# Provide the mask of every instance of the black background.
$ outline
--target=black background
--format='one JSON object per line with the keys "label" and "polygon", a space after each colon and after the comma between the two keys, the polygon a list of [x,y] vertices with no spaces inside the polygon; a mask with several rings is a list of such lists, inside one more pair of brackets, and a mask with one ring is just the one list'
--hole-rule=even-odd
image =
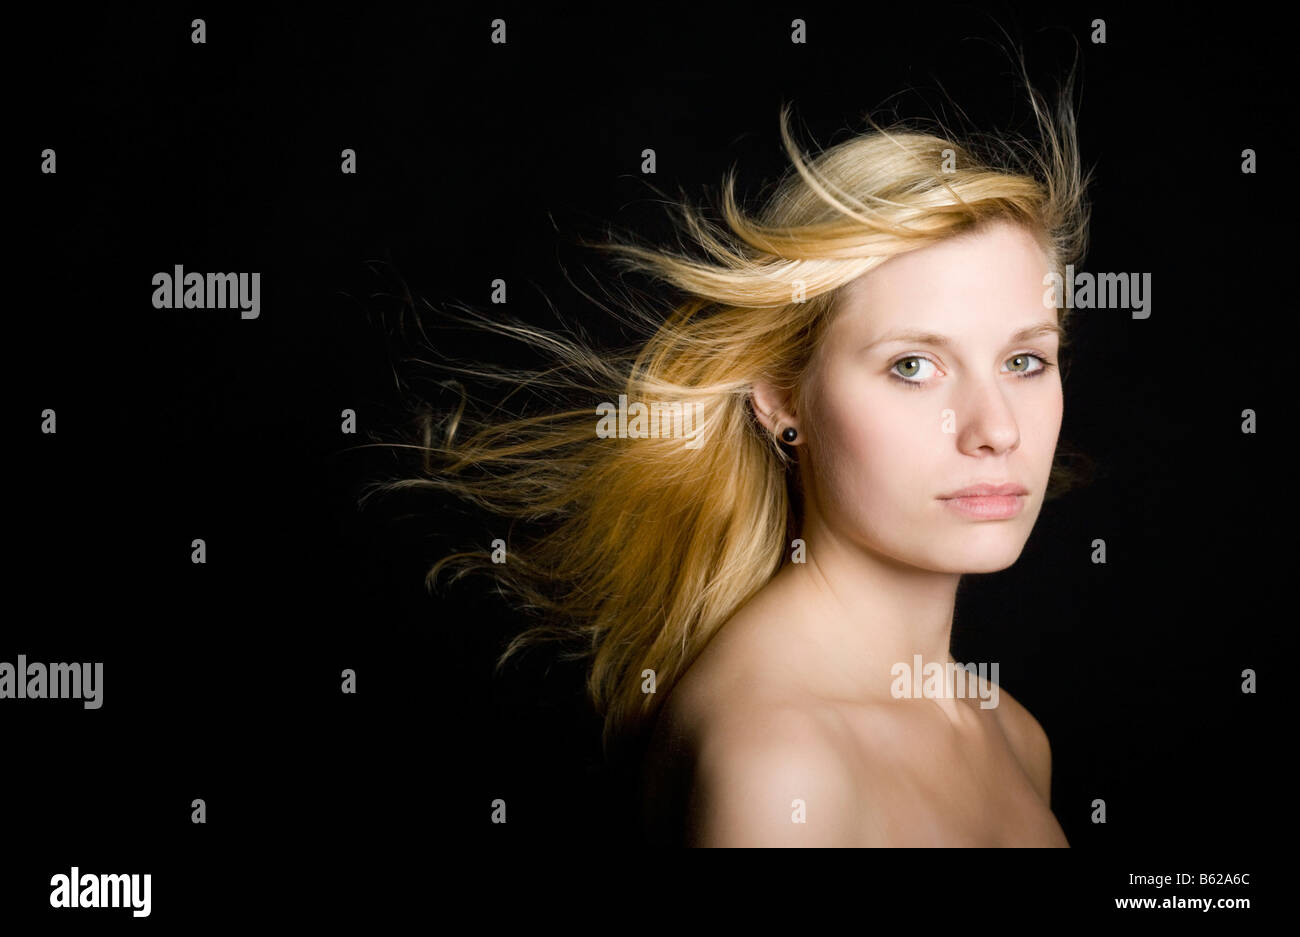
{"label": "black background", "polygon": [[[108,10],[74,18],[51,6],[13,21],[10,167],[15,286],[8,325],[10,611],[0,629],[0,660],[104,661],[104,708],[85,712],[79,702],[5,701],[0,710],[8,849],[7,909],[48,913],[49,877],[59,871],[153,872],[153,922],[191,922],[285,901],[279,881],[311,879],[333,908],[366,911],[385,870],[528,847],[599,858],[635,845],[619,793],[601,770],[596,718],[585,709],[580,668],[535,653],[494,679],[492,660],[523,620],[480,579],[430,597],[421,575],[443,553],[503,535],[490,520],[436,498],[385,501],[359,512],[361,485],[412,467],[363,442],[389,437],[425,384],[416,322],[401,296],[492,313],[490,280],[509,281],[509,314],[548,328],[579,321],[596,342],[623,336],[590,299],[606,269],[573,241],[611,224],[655,239],[671,232],[658,192],[704,200],[736,163],[743,198],[785,168],[776,114],[790,100],[805,151],[865,129],[860,114],[958,117],[937,89],[947,90],[979,129],[1033,131],[998,25],[1024,46],[1035,85],[1049,96],[1081,49],[1081,151],[1095,173],[1090,250],[1081,269],[1152,273],[1152,317],[1134,321],[1125,310],[1076,311],[1063,434],[1103,468],[1093,485],[1046,507],[1020,562],[1005,572],[963,582],[953,641],[957,659],[1000,660],[1002,683],[1039,718],[1054,746],[1053,808],[1089,877],[1046,874],[1040,888],[1076,888],[1072,909],[1105,908],[1133,871],[1253,871],[1256,883],[1277,830],[1276,728],[1283,538],[1277,463],[1289,345],[1285,104],[1275,29],[1221,12],[1212,20],[1157,17],[1104,6],[1050,14],[1015,7],[921,6],[893,15],[874,5],[605,10],[504,4],[491,9],[345,13]],[[236,310],[154,310],[150,277],[177,264],[194,271],[261,271],[262,315],[245,322]],[[539,364],[519,348],[444,329],[430,311],[423,326],[440,352],[500,364]],[[208,875],[234,867],[243,899],[228,904]],[[191,17],[206,16],[207,45],[190,44]],[[794,16],[808,20],[808,45],[788,42]],[[358,151],[358,175],[338,172],[343,147]],[[58,151],[58,175],[37,171],[44,147]],[[508,45],[488,42],[495,16],[508,20]],[[356,409],[361,433],[339,433],[342,409]],[[42,409],[58,411],[58,435],[38,432]],[[643,148],[657,150],[658,176],[639,173]],[[1261,693],[1240,693],[1242,669],[1259,673]],[[1242,149],[1259,152],[1259,174],[1240,173]],[[1240,433],[1242,409],[1258,411],[1259,434]],[[1089,42],[1093,17],[1107,20],[1108,44]],[[357,695],[339,693],[342,669],[358,672]],[[189,562],[194,537],[207,540],[207,565]],[[495,797],[508,801],[508,824],[489,822]],[[207,800],[207,824],[189,822],[194,797]],[[1096,537],[1107,540],[1108,564],[1088,560]],[[1090,823],[1092,799],[1106,800],[1108,823]]]}

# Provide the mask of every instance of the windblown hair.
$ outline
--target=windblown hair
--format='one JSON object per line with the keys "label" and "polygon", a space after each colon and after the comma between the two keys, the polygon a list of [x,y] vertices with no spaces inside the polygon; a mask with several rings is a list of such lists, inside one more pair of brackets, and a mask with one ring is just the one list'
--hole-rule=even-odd
{"label": "windblown hair", "polygon": [[[682,228],[698,256],[612,240],[590,246],[611,251],[616,266],[649,275],[669,302],[660,316],[636,303],[626,304],[645,339],[619,353],[597,351],[586,342],[515,321],[475,315],[477,327],[519,340],[555,358],[555,367],[539,371],[453,366],[461,373],[564,394],[573,407],[526,416],[517,411],[471,426],[463,395],[455,412],[439,414],[426,407],[410,445],[424,457],[420,476],[381,483],[376,489],[428,488],[448,492],[508,520],[541,525],[541,532],[509,545],[505,563],[494,563],[487,548],[454,553],[438,560],[426,577],[430,586],[444,569],[489,571],[540,623],[514,636],[496,663],[539,641],[574,644],[562,657],[591,660],[586,691],[604,722],[603,745],[644,737],[663,699],[721,626],[776,574],[801,526],[802,512],[795,456],[758,422],[751,408],[750,387],[761,377],[790,392],[798,413],[801,378],[834,315],[840,288],[896,255],[952,238],[993,219],[1011,219],[1035,233],[1058,273],[1086,250],[1088,214],[1071,102],[1072,70],[1060,94],[1056,119],[1026,81],[1041,142],[973,134],[964,141],[902,121],[872,128],[805,161],[788,131],[788,104],[780,110],[780,133],[792,165],[758,213],[747,216],[734,197],[734,167],[724,178],[723,229],[682,202]],[[597,404],[618,401],[621,393],[631,402],[692,405],[697,439],[688,447],[680,434],[626,438],[597,432]],[[1065,479],[1059,454],[1048,496],[1059,492]]]}

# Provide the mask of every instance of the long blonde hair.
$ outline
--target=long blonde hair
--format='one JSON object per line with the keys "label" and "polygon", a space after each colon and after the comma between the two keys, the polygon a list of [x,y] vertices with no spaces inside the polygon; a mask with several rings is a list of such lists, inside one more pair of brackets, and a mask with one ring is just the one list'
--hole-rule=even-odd
{"label": "long blonde hair", "polygon": [[[1041,139],[1037,147],[1020,138],[957,139],[902,122],[872,128],[805,161],[788,131],[789,105],[780,111],[780,133],[793,165],[757,214],[748,217],[734,197],[734,169],[724,178],[722,229],[682,202],[682,227],[696,254],[615,241],[587,245],[612,252],[615,266],[651,275],[671,306],[659,317],[639,302],[624,303],[644,339],[622,352],[599,351],[572,337],[468,309],[475,326],[522,341],[554,358],[555,366],[538,372],[451,365],[460,373],[565,394],[572,406],[529,416],[514,412],[473,425],[463,398],[453,413],[425,410],[409,443],[424,459],[419,475],[378,483],[369,492],[425,487],[451,493],[500,517],[541,527],[538,534],[510,538],[504,550],[476,549],[445,555],[426,574],[431,587],[443,570],[485,570],[540,621],[517,634],[497,660],[498,668],[527,645],[550,640],[571,645],[561,656],[590,659],[587,693],[604,720],[603,745],[643,737],[664,698],[719,628],[776,573],[800,528],[801,512],[794,459],[756,420],[748,394],[760,376],[793,393],[797,413],[799,380],[832,317],[839,288],[895,255],[956,236],[989,219],[1012,218],[1037,234],[1057,272],[1083,256],[1088,216],[1071,101],[1072,70],[1062,89],[1055,122],[1039,94],[1026,84]],[[681,429],[695,430],[689,446],[680,433],[599,434],[597,404],[614,404],[622,393],[630,403],[683,404]],[[1059,491],[1064,477],[1058,462],[1051,491]]]}

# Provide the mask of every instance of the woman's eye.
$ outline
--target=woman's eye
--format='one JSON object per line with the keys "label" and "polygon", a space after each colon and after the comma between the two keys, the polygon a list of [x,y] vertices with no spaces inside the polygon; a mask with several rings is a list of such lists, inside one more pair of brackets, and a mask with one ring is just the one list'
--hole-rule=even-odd
{"label": "woman's eye", "polygon": [[[1019,354],[1007,360],[1008,370],[1014,372],[1029,373],[1043,369],[1043,361],[1037,355],[1027,354]],[[1032,366],[1034,362],[1037,362],[1037,366]]]}
{"label": "woman's eye", "polygon": [[[926,358],[918,357],[908,357],[896,362],[892,369],[899,376],[910,381],[911,379],[923,380],[934,373],[935,367],[933,363]],[[931,368],[930,372],[922,372],[925,367]]]}

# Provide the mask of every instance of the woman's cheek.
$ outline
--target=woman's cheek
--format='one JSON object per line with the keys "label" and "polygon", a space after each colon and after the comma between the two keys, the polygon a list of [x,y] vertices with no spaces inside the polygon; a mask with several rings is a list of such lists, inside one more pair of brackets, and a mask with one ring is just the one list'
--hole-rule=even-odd
{"label": "woman's cheek", "polygon": [[872,495],[875,487],[871,476],[874,465],[872,454],[877,448],[880,435],[872,420],[870,406],[848,393],[823,397],[819,430],[822,470],[828,511],[856,513]]}
{"label": "woman's cheek", "polygon": [[845,425],[843,438],[850,443],[844,447],[845,473],[855,480],[855,494],[858,504],[869,504],[877,511],[895,511],[917,480],[918,468],[930,463],[935,442],[927,437],[927,430],[919,415],[890,405],[889,400],[864,401],[857,410],[852,425]]}

